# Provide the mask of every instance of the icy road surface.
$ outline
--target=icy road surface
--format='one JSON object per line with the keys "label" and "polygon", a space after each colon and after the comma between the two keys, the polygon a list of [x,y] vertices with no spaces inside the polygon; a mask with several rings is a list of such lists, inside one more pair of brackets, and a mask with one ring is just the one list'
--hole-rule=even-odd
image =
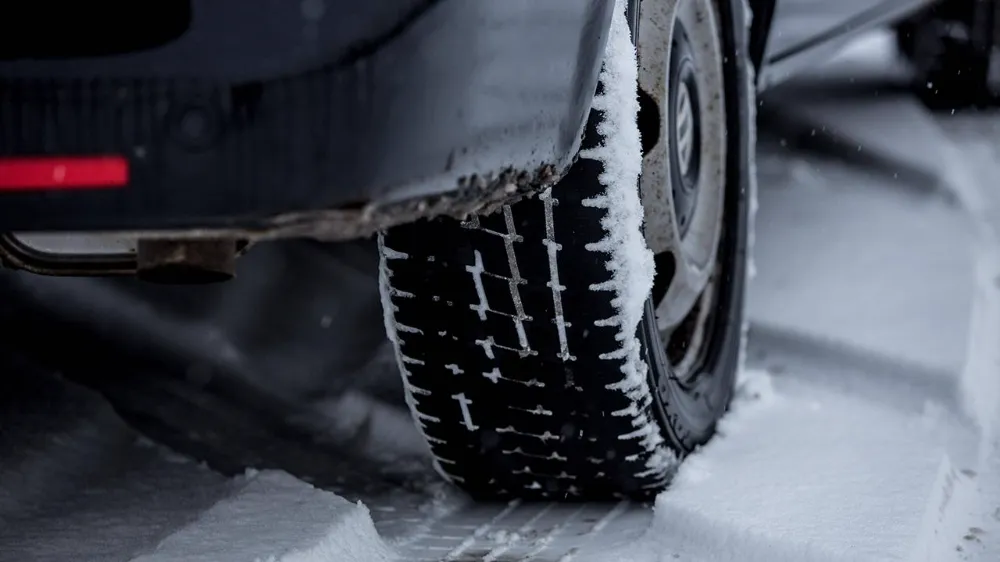
{"label": "icy road surface", "polygon": [[[426,467],[407,413],[355,394],[331,405],[330,428],[368,425],[369,462],[339,464],[329,454],[282,444],[280,434],[265,447],[237,411],[212,411],[219,428],[200,422],[237,466],[251,459],[288,470],[250,470],[229,478],[142,439],[97,395],[1,353],[0,404],[0,561],[432,561],[766,561],[770,562],[911,561],[1000,561],[1000,459],[998,441],[1000,306],[1000,189],[1000,115],[932,118],[905,96],[857,96],[851,102],[806,104],[761,144],[756,279],[752,289],[749,363],[732,410],[712,442],[685,462],[673,486],[652,505],[477,504],[440,484]],[[787,132],[818,130],[822,138],[835,123],[840,144],[855,143],[875,160],[853,160],[840,153],[821,156],[796,148]],[[889,125],[872,126],[873,115]]]}

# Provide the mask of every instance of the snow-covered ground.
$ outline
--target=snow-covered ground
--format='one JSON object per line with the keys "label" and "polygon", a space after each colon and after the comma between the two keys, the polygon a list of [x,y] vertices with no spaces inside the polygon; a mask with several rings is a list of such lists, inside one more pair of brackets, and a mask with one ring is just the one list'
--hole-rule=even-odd
{"label": "snow-covered ground", "polygon": [[[438,483],[420,458],[414,430],[405,412],[354,393],[330,403],[332,432],[365,426],[371,467],[322,468],[321,457],[277,447],[260,454],[268,466],[289,466],[301,479],[276,470],[250,471],[228,478],[138,437],[98,395],[4,356],[0,384],[0,561],[415,561],[753,561],[786,562],[1000,560],[1000,360],[1000,227],[1000,115],[930,117],[904,93],[856,95],[848,101],[806,96],[820,79],[806,79],[764,100],[787,108],[759,149],[760,199],[748,362],[734,406],[713,441],[686,461],[673,485],[651,505],[478,504]],[[864,81],[867,71],[885,81],[883,45],[877,36],[840,64],[846,82]],[[837,151],[821,143],[805,150],[800,141],[835,136]],[[841,149],[853,143],[871,160]]]}

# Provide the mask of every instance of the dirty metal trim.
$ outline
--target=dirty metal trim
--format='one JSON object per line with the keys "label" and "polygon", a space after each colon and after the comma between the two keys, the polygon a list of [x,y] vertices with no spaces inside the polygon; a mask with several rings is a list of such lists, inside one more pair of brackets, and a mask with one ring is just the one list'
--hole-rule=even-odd
{"label": "dirty metal trim", "polygon": [[[456,191],[383,203],[371,203],[359,209],[331,209],[289,213],[274,216],[253,224],[223,228],[160,230],[103,231],[94,233],[149,239],[197,240],[212,239],[235,239],[241,241],[240,254],[244,253],[254,242],[291,238],[304,238],[333,242],[368,237],[379,231],[413,221],[446,216],[461,220],[472,214],[490,214],[506,204],[534,195],[555,184],[562,177],[555,165],[543,164],[530,173],[509,168],[491,176],[474,176],[461,180]],[[116,255],[99,256],[81,255],[72,258],[38,251],[28,247],[9,234],[0,234],[0,262],[5,267],[54,276],[127,276],[135,274],[137,267],[136,256]]]}

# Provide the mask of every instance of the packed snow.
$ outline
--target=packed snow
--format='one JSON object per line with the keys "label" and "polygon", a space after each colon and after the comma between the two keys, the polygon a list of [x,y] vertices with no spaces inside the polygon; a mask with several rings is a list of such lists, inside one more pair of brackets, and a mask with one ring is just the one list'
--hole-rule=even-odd
{"label": "packed snow", "polygon": [[396,559],[396,555],[378,536],[367,508],[326,491],[318,490],[284,472],[252,472],[241,480],[239,490],[199,515],[197,519],[160,542],[153,551],[133,558],[134,562],[297,562],[384,562]]}

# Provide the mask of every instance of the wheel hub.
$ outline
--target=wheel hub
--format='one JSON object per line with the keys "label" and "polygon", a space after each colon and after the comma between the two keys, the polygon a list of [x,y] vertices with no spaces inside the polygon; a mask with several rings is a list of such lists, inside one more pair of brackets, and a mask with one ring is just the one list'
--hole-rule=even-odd
{"label": "wheel hub", "polygon": [[692,157],[694,153],[694,144],[695,130],[697,126],[692,105],[691,87],[686,83],[682,83],[679,87],[678,100],[676,112],[677,116],[677,123],[675,129],[675,141],[677,160],[682,176],[686,176],[693,166]]}

